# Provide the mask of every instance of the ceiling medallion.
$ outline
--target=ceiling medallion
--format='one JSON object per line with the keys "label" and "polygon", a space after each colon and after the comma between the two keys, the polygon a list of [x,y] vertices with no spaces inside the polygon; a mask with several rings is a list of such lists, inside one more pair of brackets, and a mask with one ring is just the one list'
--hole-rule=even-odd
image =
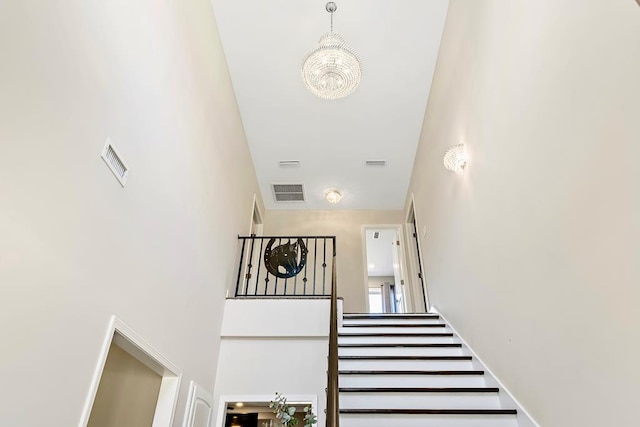
{"label": "ceiling medallion", "polygon": [[338,34],[333,32],[333,14],[337,8],[335,2],[328,2],[325,9],[331,14],[331,29],[329,33],[325,33],[320,39],[317,47],[304,58],[302,69],[302,74],[305,85],[315,95],[323,99],[337,99],[345,97],[353,93],[360,83],[362,72],[362,65],[359,57],[346,44],[343,38]]}

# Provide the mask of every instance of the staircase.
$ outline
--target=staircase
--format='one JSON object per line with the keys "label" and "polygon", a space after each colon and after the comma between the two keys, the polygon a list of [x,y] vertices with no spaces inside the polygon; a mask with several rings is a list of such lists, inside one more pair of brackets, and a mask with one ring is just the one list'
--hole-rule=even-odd
{"label": "staircase", "polygon": [[477,368],[469,351],[437,314],[378,315],[374,314],[345,314],[338,338],[339,356],[339,394],[341,427],[517,427],[516,410],[502,408],[498,388],[487,387],[483,370]]}

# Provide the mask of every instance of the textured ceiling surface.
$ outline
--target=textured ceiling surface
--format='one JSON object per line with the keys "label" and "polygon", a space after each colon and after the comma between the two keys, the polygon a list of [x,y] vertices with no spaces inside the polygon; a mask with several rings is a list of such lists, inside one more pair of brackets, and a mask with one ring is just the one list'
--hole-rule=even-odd
{"label": "textured ceiling surface", "polygon": [[[363,79],[355,93],[340,100],[321,100],[306,90],[301,77],[301,65],[304,57],[317,43],[321,35],[329,30],[329,15],[325,10],[325,0],[211,0],[265,205],[269,209],[401,209],[404,203],[429,93],[449,0],[400,0],[393,2],[374,0],[354,0],[336,1],[338,9],[334,16],[335,30],[363,60]],[[304,183],[306,202],[275,203],[271,189],[271,183]],[[345,195],[339,205],[330,205],[324,198],[324,191],[335,187]],[[365,160],[387,160],[386,166],[365,166]],[[281,160],[299,160],[300,166],[279,166]]]}

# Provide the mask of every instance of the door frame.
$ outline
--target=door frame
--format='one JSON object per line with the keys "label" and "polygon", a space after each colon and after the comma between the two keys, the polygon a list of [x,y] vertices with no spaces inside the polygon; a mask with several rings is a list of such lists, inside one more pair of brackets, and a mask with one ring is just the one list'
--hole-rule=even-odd
{"label": "door frame", "polygon": [[[407,251],[410,255],[407,258],[407,263],[410,271],[411,283],[411,288],[415,293],[413,300],[415,305],[413,307],[414,311],[418,312],[418,301],[422,301],[420,305],[424,305],[425,312],[429,312],[431,307],[423,259],[424,255],[422,240],[419,224],[417,210],[416,208],[414,194],[411,193],[405,217],[405,231],[407,246]],[[409,243],[414,239],[412,231],[414,220],[416,236],[415,239],[416,245]],[[419,273],[422,272],[422,278],[420,281]]]}
{"label": "door frame", "polygon": [[182,371],[126,324],[114,315],[111,315],[101,350],[78,426],[87,427],[106,361],[112,343],[116,345],[162,377],[157,403],[153,420],[152,427],[168,427],[172,425],[182,377]]}
{"label": "door frame", "polygon": [[[264,218],[262,212],[258,203],[257,194],[253,194],[253,199],[251,215],[249,223],[249,236],[253,233],[257,235],[262,235],[263,230]],[[258,229],[254,230],[253,227],[254,221],[254,217],[259,218],[260,222],[255,224],[259,225]]]}
{"label": "door frame", "polygon": [[368,293],[369,292],[368,281],[367,247],[366,232],[367,229],[389,229],[396,230],[400,240],[400,244],[398,247],[398,254],[401,274],[401,278],[405,283],[399,286],[403,286],[402,290],[405,301],[405,312],[410,312],[410,307],[413,307],[412,297],[411,292],[407,292],[410,286],[404,286],[408,284],[407,273],[409,272],[406,258],[405,244],[404,224],[364,224],[361,227],[362,253],[365,302],[366,313],[370,312]]}
{"label": "door frame", "polygon": [[[247,235],[251,236],[252,235],[261,236],[263,232],[264,217],[260,208],[257,195],[254,193],[253,197],[251,213]],[[243,270],[240,272],[241,284],[240,290],[244,293],[248,292],[249,283],[247,281],[248,264],[252,261],[248,258],[243,261],[241,268]],[[228,298],[230,293],[235,298],[236,286],[232,282],[231,288],[227,288],[227,296]],[[252,259],[256,256],[256,251],[254,250],[247,249],[246,254],[241,254],[238,256],[242,256],[246,255]],[[255,222],[256,226],[254,230],[254,218],[258,218],[260,222]],[[262,256],[258,253],[258,257]]]}

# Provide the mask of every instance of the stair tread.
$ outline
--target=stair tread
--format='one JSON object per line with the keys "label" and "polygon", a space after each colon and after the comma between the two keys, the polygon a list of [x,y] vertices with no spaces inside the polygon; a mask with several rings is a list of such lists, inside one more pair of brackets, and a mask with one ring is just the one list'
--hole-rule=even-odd
{"label": "stair tread", "polygon": [[436,314],[378,314],[356,313],[344,313],[342,318],[349,319],[438,319],[441,317]]}
{"label": "stair tread", "polygon": [[349,324],[343,324],[342,327],[347,328],[397,328],[443,328],[447,325],[443,323],[436,323],[414,324],[404,324],[400,323],[396,324],[382,324],[384,323],[368,324],[370,323],[364,324],[351,323]]}
{"label": "stair tread", "polygon": [[440,333],[387,333],[365,332],[360,333],[339,333],[337,337],[374,337],[378,336],[391,337],[453,337],[455,334],[446,332]]}
{"label": "stair tread", "polygon": [[443,360],[456,360],[467,361],[472,360],[472,356],[339,356],[339,360],[432,360],[436,361]]}
{"label": "stair tread", "polygon": [[458,348],[462,347],[462,343],[360,343],[340,344],[339,342],[338,347],[353,348],[364,348],[369,347],[380,348],[403,347],[445,347]]}
{"label": "stair tread", "polygon": [[431,371],[417,370],[340,370],[338,375],[484,375],[484,370],[435,370]]}
{"label": "stair tread", "polygon": [[338,389],[340,393],[419,393],[498,393],[500,388],[494,387],[397,387],[375,388],[348,387]]}
{"label": "stair tread", "polygon": [[340,414],[399,414],[422,415],[427,415],[431,414],[438,415],[517,415],[517,410],[513,409],[340,409]]}

